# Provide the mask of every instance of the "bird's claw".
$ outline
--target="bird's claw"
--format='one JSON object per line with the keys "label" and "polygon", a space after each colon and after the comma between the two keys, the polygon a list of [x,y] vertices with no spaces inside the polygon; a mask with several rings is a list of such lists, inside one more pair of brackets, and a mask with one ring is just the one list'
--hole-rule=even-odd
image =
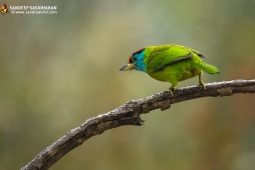
{"label": "bird's claw", "polygon": [[205,91],[206,89],[204,82],[203,82],[201,77],[203,73],[202,70],[198,76],[199,76],[199,84],[204,87],[203,88]]}
{"label": "bird's claw", "polygon": [[203,88],[205,91],[206,89],[205,85],[203,81],[200,81],[199,83]]}
{"label": "bird's claw", "polygon": [[173,92],[175,89],[172,85],[169,89],[169,94],[170,92],[171,96],[173,96]]}

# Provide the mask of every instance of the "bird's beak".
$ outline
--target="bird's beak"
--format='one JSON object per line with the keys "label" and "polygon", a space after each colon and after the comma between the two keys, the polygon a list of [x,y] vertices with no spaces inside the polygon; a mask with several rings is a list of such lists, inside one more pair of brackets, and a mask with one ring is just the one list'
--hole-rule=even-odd
{"label": "bird's beak", "polygon": [[120,68],[120,71],[125,71],[130,70],[134,68],[135,68],[135,64],[131,64],[133,63],[129,64],[126,64]]}

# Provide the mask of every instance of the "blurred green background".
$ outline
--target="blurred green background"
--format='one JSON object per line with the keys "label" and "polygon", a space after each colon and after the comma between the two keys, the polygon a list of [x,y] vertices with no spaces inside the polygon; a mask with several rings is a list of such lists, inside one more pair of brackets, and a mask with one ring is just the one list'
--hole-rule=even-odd
{"label": "blurred green background", "polygon": [[[123,72],[118,71],[121,66],[127,62],[128,56],[139,48],[150,45],[158,45],[171,43],[184,45],[195,49],[203,53],[207,57],[204,61],[219,67],[222,72],[218,75],[212,75],[204,74],[203,78],[205,82],[225,81],[237,79],[254,79],[255,71],[255,0],[193,0],[161,0],[157,1],[151,0],[134,1],[130,0],[95,0],[76,1],[58,0],[53,1],[47,0],[41,1],[29,0],[25,2],[16,0],[2,1],[1,4],[5,3],[9,6],[20,5],[24,6],[43,5],[57,5],[57,14],[51,15],[14,15],[10,13],[0,17],[1,26],[0,61],[0,169],[11,170],[23,167],[45,148],[72,129],[78,126],[87,119],[115,109],[129,100],[142,98],[168,89],[171,84],[155,81],[144,73],[135,71]],[[87,141],[81,146],[72,151],[55,164],[51,169],[72,170],[85,169],[102,170],[142,170],[167,169],[190,170],[204,169],[209,170],[255,170],[255,111],[254,107],[255,95],[247,94],[238,94],[229,97],[219,98],[203,98],[175,104],[168,110],[162,112],[157,110],[141,116],[146,121],[144,126],[140,127],[125,126],[110,130]],[[179,87],[198,84],[197,77],[180,83]]]}

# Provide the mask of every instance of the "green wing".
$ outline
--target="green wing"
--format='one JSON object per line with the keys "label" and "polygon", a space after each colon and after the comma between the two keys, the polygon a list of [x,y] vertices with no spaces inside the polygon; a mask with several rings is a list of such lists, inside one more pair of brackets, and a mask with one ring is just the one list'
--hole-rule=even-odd
{"label": "green wing", "polygon": [[165,67],[180,61],[184,60],[193,56],[194,55],[193,53],[198,54],[196,53],[201,54],[198,52],[183,46],[178,45],[174,45],[170,44],[172,45],[155,46],[148,57],[147,65],[147,69],[149,72],[153,72],[158,71],[164,68]]}
{"label": "green wing", "polygon": [[201,58],[206,58],[204,55],[197,51],[193,49],[183,46],[181,46],[191,51],[197,55]]}

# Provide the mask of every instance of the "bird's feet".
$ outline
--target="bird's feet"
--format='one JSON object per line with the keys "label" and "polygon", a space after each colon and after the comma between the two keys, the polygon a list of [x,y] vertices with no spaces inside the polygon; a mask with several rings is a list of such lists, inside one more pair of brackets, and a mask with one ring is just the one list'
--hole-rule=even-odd
{"label": "bird's feet", "polygon": [[175,91],[174,85],[173,87],[172,85],[169,89],[169,93],[173,96],[173,91]]}
{"label": "bird's feet", "polygon": [[204,83],[201,79],[201,81],[199,81],[199,83],[202,87],[203,85],[203,89],[206,90],[206,88]]}
{"label": "bird's feet", "polygon": [[204,90],[206,90],[206,88],[204,82],[203,82],[201,77],[202,77],[203,72],[201,71],[199,75],[198,74],[199,78],[199,83],[202,87],[203,85]]}

